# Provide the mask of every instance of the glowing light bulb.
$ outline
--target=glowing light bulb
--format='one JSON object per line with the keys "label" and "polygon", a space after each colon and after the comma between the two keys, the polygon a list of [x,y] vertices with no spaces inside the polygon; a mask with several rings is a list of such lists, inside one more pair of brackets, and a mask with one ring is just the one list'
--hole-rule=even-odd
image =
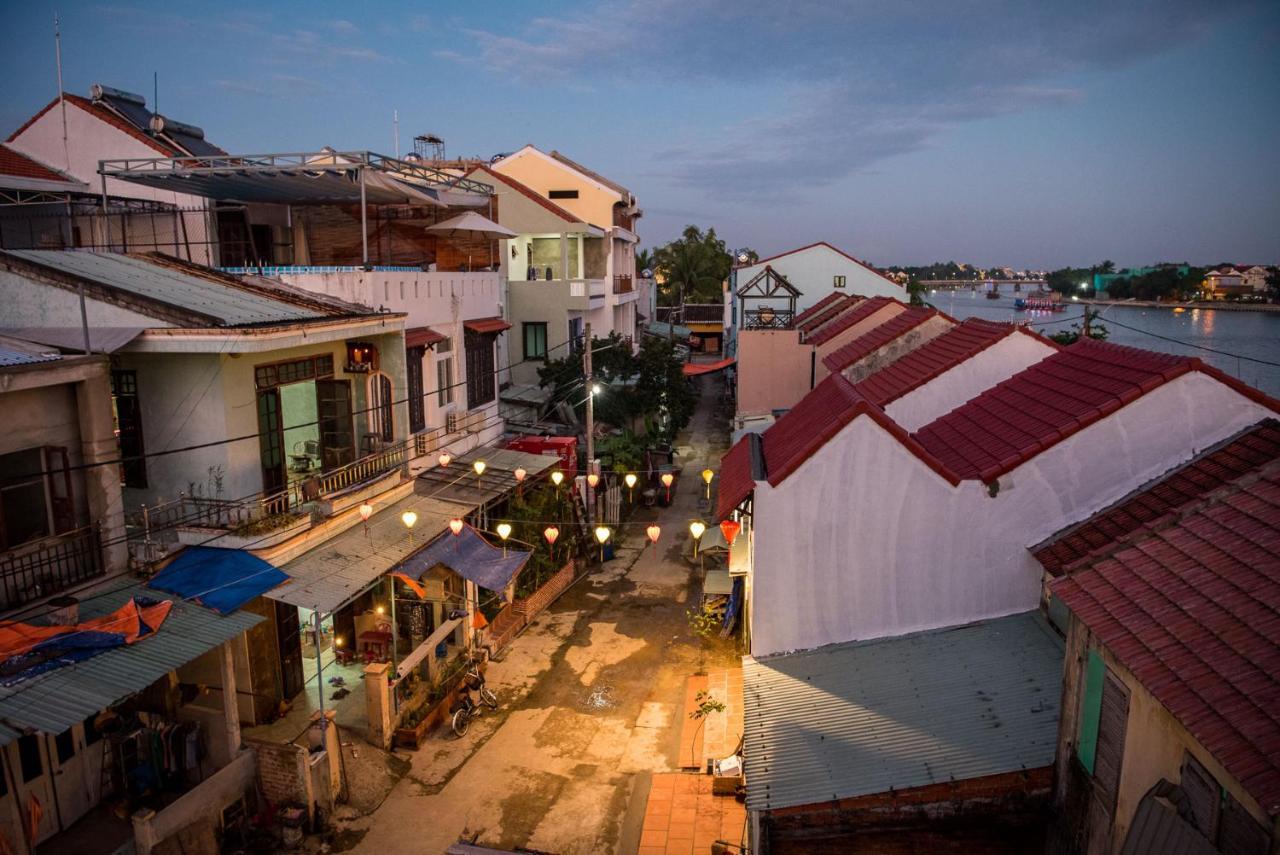
{"label": "glowing light bulb", "polygon": [[692,535],[695,539],[699,539],[705,533],[706,525],[700,521],[696,520],[690,523],[689,528]]}
{"label": "glowing light bulb", "polygon": [[602,545],[609,539],[611,532],[609,528],[605,526],[597,526],[594,530],[594,534],[598,542]]}
{"label": "glowing light bulb", "polygon": [[624,478],[624,482],[629,489],[633,488],[637,482],[637,476],[633,473],[627,473]]}
{"label": "glowing light bulb", "polygon": [[512,526],[509,524],[504,522],[497,525],[495,530],[501,539],[505,541],[509,537],[512,532]]}
{"label": "glowing light bulb", "polygon": [[714,476],[714,472],[709,468],[703,470],[701,474],[702,478],[706,484],[710,484]]}
{"label": "glowing light bulb", "polygon": [[449,523],[449,527],[453,535],[458,536],[465,525],[461,518],[452,518]]}
{"label": "glowing light bulb", "polygon": [[416,523],[418,518],[417,513],[411,510],[408,510],[402,513],[401,518],[402,521],[405,526],[411,530]]}
{"label": "glowing light bulb", "polygon": [[375,614],[381,615],[385,613],[385,607],[381,605],[377,605],[375,609]]}

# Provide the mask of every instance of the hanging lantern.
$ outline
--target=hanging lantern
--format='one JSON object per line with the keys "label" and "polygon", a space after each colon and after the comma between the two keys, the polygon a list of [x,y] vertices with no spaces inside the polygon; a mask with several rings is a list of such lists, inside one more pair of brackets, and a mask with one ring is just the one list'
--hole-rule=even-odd
{"label": "hanging lantern", "polygon": [[733,520],[726,519],[720,523],[720,529],[727,543],[731,548],[742,527],[741,523]]}
{"label": "hanging lantern", "polygon": [[362,521],[367,522],[372,514],[374,509],[372,505],[366,502],[361,504],[358,510]]}
{"label": "hanging lantern", "polygon": [[652,524],[647,527],[646,532],[649,539],[652,543],[656,544],[660,535],[661,529],[657,524]]}
{"label": "hanging lantern", "polygon": [[633,489],[637,482],[637,476],[633,473],[627,473],[624,477],[624,482],[628,488],[629,496],[629,502],[633,501]]}
{"label": "hanging lantern", "polygon": [[417,522],[418,516],[416,512],[412,510],[407,510],[402,513],[401,518],[404,525],[411,530]]}
{"label": "hanging lantern", "polygon": [[486,468],[486,463],[482,460],[476,460],[473,464],[473,468],[478,477],[483,475]]}
{"label": "hanging lantern", "polygon": [[558,488],[561,484],[563,482],[564,476],[563,472],[556,470],[551,473],[551,479],[554,485]]}
{"label": "hanging lantern", "polygon": [[599,476],[594,473],[588,474],[586,479],[589,486],[594,490],[598,484],[600,479]]}
{"label": "hanging lantern", "polygon": [[502,540],[506,541],[512,532],[512,526],[505,522],[497,524],[496,528],[496,532]]}
{"label": "hanging lantern", "polygon": [[667,472],[661,476],[661,480],[666,490],[666,502],[669,506],[671,499],[670,489],[674,481],[674,474]]}
{"label": "hanging lantern", "polygon": [[598,526],[594,529],[594,533],[597,540],[602,545],[609,539],[611,532],[609,528],[602,525],[603,526]]}
{"label": "hanging lantern", "polygon": [[559,535],[559,529],[555,526],[549,526],[544,530],[543,534],[549,545],[554,546],[555,543]]}
{"label": "hanging lantern", "polygon": [[441,467],[447,467],[452,460],[452,456],[447,452],[443,452],[438,456],[438,461]]}
{"label": "hanging lantern", "polygon": [[697,556],[698,544],[702,535],[704,534],[706,527],[704,523],[698,520],[695,520],[689,524],[689,529],[694,541],[694,549],[693,553],[695,558]]}
{"label": "hanging lantern", "polygon": [[527,475],[526,470],[522,468],[518,468],[514,470],[514,476],[517,482],[520,483],[524,481]]}
{"label": "hanging lantern", "polygon": [[449,528],[454,536],[458,536],[464,528],[464,521],[460,518],[452,518],[449,523]]}
{"label": "hanging lantern", "polygon": [[707,499],[710,499],[710,486],[715,474],[712,469],[708,468],[702,471],[701,475],[706,485],[706,495]]}

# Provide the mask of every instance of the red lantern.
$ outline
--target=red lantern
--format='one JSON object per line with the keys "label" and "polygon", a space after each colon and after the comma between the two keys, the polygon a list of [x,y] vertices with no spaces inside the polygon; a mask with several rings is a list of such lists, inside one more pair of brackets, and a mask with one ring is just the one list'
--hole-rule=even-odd
{"label": "red lantern", "polygon": [[554,526],[548,526],[543,533],[550,546],[551,544],[553,547],[559,535],[559,529]]}
{"label": "red lantern", "polygon": [[720,523],[720,529],[724,537],[727,544],[731,547],[736,537],[742,529],[741,523],[733,520],[726,519]]}
{"label": "red lantern", "polygon": [[651,542],[656,544],[658,540],[661,530],[657,524],[652,524],[646,528],[646,533]]}
{"label": "red lantern", "polygon": [[458,518],[452,518],[449,523],[449,527],[453,535],[458,536],[464,527],[463,519]]}

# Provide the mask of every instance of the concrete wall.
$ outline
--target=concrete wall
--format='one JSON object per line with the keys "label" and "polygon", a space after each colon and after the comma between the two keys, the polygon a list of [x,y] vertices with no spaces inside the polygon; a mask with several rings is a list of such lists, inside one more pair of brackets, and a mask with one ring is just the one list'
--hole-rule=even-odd
{"label": "concrete wall", "polygon": [[1191,753],[1222,787],[1266,830],[1275,826],[1260,805],[1225,768],[1090,632],[1081,622],[1073,618],[1068,633],[1064,673],[1063,699],[1056,764],[1058,799],[1059,804],[1073,797],[1065,791],[1074,782],[1089,778],[1087,774],[1071,775],[1070,766],[1078,762],[1076,755],[1085,665],[1090,648],[1098,651],[1108,670],[1124,684],[1130,694],[1123,755],[1109,853],[1120,852],[1140,802],[1147,792],[1162,778],[1176,784],[1180,782],[1184,753]]}
{"label": "concrete wall", "polygon": [[[797,304],[797,311],[801,311],[815,304],[830,293],[852,294],[866,297],[881,296],[895,297],[905,302],[907,296],[903,287],[892,282],[825,245],[818,245],[802,251],[738,269],[737,280],[739,287],[763,271],[766,265],[786,277],[791,284],[802,292]],[[838,290],[832,286],[836,275],[846,276],[846,287]]]}
{"label": "concrete wall", "polygon": [[[841,332],[828,341],[816,346],[816,360],[817,372],[815,385],[830,373],[823,364],[824,359],[848,343],[853,341],[907,310],[906,304],[898,303],[889,303]],[[816,332],[822,330],[820,326]]]}
{"label": "concrete wall", "polygon": [[996,498],[977,480],[953,487],[866,415],[854,420],[775,488],[761,482],[756,488],[751,653],[756,656],[953,625],[1037,608],[1042,570],[1026,548],[1119,499],[1128,492],[1190,459],[1195,453],[1272,414],[1268,410],[1198,371],[1163,385],[1099,423],[1084,429],[1000,478]]}
{"label": "concrete wall", "polygon": [[618,192],[580,175],[577,171],[530,147],[526,147],[493,165],[494,171],[519,181],[543,197],[548,199],[550,190],[578,190],[578,199],[555,199],[550,201],[577,216],[584,222],[608,229],[613,224],[613,205],[623,200]]}
{"label": "concrete wall", "polygon": [[799,344],[799,332],[795,330],[744,330],[738,334],[737,371],[738,382],[737,397],[737,416],[766,414],[775,409],[793,407],[811,388],[812,364],[812,347]]}
{"label": "concrete wall", "polygon": [[[524,362],[523,341],[523,323],[546,322],[548,357],[553,360],[568,356],[569,319],[585,317],[590,300],[587,296],[588,283],[559,281],[545,282],[527,282],[511,281],[509,285],[509,305],[512,328],[509,332],[508,351],[511,381],[518,384],[538,383],[537,371],[543,362]],[[603,337],[609,329],[600,330],[593,324],[593,335]],[[575,290],[580,292],[579,296],[574,295]]]}
{"label": "concrete wall", "polygon": [[206,819],[212,821],[216,829],[220,826],[222,811],[253,788],[256,766],[254,752],[244,749],[233,761],[158,813],[150,809],[143,809],[133,815],[136,850],[139,855],[148,855],[156,845],[191,825]]}
{"label": "concrete wall", "polygon": [[1055,352],[1050,344],[1033,336],[1016,333],[1000,340],[991,346],[888,404],[885,412],[907,431],[912,432],[956,408],[986,390]]}

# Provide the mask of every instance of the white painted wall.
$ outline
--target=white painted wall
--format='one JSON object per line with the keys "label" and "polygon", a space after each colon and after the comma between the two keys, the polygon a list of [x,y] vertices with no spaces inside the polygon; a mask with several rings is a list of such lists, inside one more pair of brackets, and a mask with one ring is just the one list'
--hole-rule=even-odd
{"label": "white painted wall", "polygon": [[[737,287],[741,287],[769,266],[788,279],[791,284],[803,293],[797,302],[797,312],[809,308],[831,293],[858,295],[866,297],[883,296],[893,297],[906,301],[907,296],[904,288],[890,281],[825,245],[819,245],[766,262],[737,269]],[[846,276],[846,287],[838,290],[832,286],[836,275]]]}
{"label": "white painted wall", "polygon": [[1055,352],[1052,346],[1029,335],[1015,333],[1004,338],[970,358],[888,404],[885,412],[908,432],[913,432],[1015,374]]}
{"label": "white painted wall", "polygon": [[754,502],[754,551],[751,653],[756,656],[961,624],[1038,607],[1042,570],[1026,548],[1097,511],[1219,441],[1273,413],[1202,373],[1194,372],[1167,383],[1109,417],[1061,442],[1001,478],[999,494],[992,499],[983,483],[968,480],[954,488],[868,417],[858,417],[777,487],[757,484]]}

